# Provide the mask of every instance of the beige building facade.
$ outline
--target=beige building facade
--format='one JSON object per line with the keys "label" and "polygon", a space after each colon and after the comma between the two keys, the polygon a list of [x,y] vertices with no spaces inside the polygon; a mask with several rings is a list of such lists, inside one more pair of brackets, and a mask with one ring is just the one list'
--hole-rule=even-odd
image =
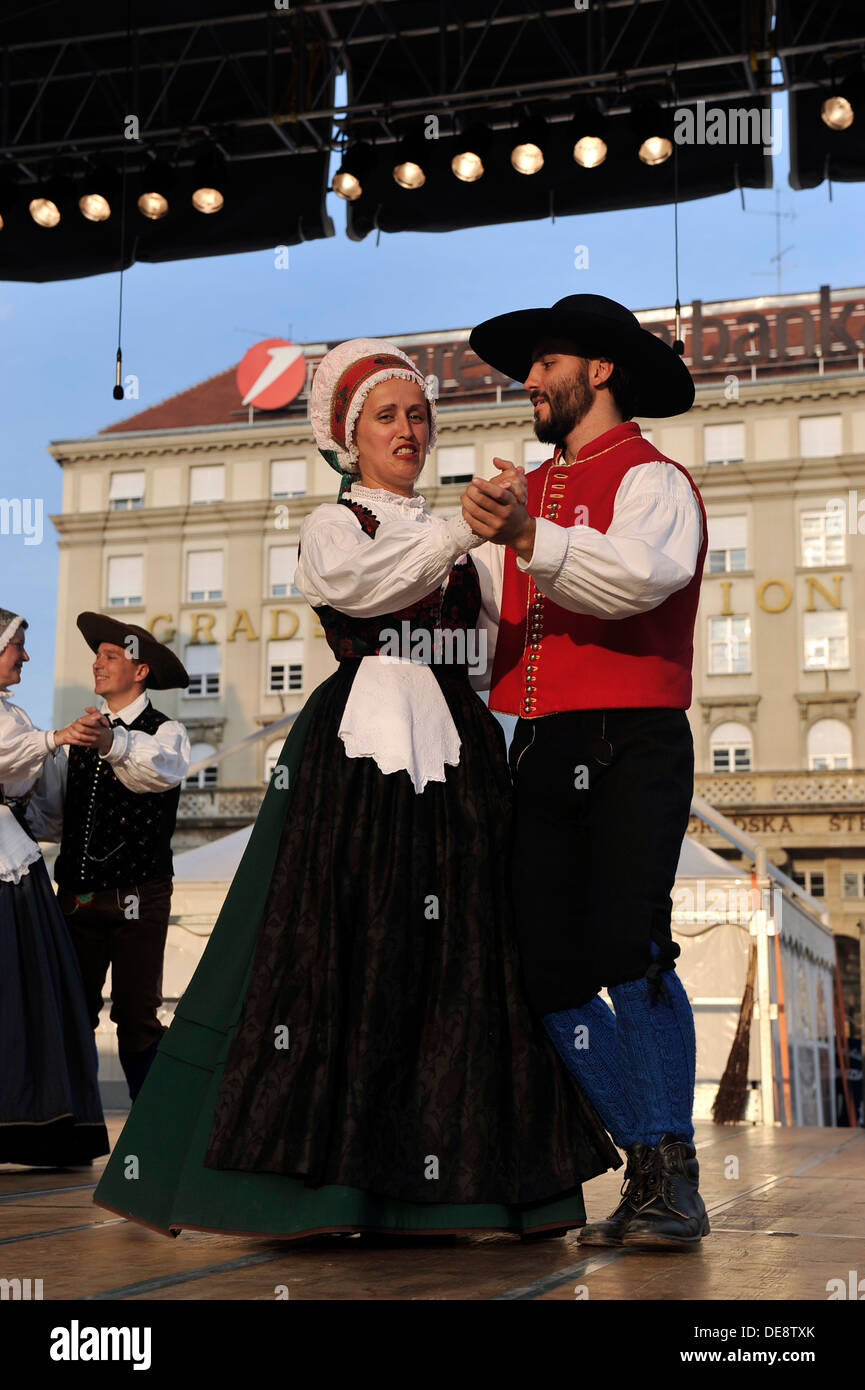
{"label": "beige building facade", "polygon": [[[770,858],[822,900],[836,934],[847,1010],[861,1036],[861,943],[865,912],[865,717],[860,696],[865,658],[865,289],[693,305],[684,322],[685,353],[698,385],[695,405],[686,416],[667,421],[639,421],[661,452],[686,467],[703,494],[709,520],[709,546],[696,631],[692,707],[698,793],[766,844]],[[283,739],[264,736],[212,765],[206,759],[292,712],[335,667],[319,623],[292,584],[300,522],[313,507],[335,498],[338,480],[315,447],[306,413],[306,390],[279,412],[245,409],[231,370],[89,438],[56,442],[49,447],[64,473],[63,512],[55,518],[60,547],[55,724],[61,725],[91,698],[90,655],[74,623],[84,608],[124,615],[170,644],[191,671],[189,691],[159,693],[158,707],[185,722],[202,769],[182,795],[176,848],[189,847],[251,821]],[[466,477],[495,474],[494,455],[531,465],[550,452],[534,440],[526,394],[479,362],[468,349],[466,330],[394,338],[438,382],[439,441],[417,484],[435,511],[455,513]],[[671,311],[664,308],[639,315],[644,325],[671,340]],[[714,850],[730,848],[697,817],[690,832]],[[308,378],[329,344],[304,344]]]}

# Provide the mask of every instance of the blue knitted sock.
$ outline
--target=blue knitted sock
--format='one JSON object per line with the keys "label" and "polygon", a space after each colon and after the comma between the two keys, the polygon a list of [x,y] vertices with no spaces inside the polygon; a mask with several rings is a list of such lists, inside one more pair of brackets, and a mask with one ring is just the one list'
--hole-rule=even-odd
{"label": "blue knitted sock", "polygon": [[616,1016],[599,995],[577,1008],[548,1014],[543,1019],[544,1026],[562,1058],[594,1106],[616,1145],[624,1149],[644,1137],[642,1107],[630,1084],[632,1075],[622,1064],[618,1049]]}
{"label": "blue knitted sock", "polygon": [[652,980],[645,978],[610,987],[609,992],[614,1004],[620,1064],[632,1080],[641,1103],[642,1132],[638,1136],[642,1142],[655,1146],[665,1133],[673,1133],[690,1141],[694,1133],[692,1118],[695,1085],[696,1041],[692,1009],[681,981],[673,969],[658,974],[661,998],[653,999]]}

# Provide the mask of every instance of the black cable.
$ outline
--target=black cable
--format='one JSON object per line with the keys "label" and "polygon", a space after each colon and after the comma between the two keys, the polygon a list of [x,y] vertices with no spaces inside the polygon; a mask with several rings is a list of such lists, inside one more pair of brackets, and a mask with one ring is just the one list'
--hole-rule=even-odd
{"label": "black cable", "polygon": [[[120,253],[120,266],[119,289],[117,344],[115,371],[115,383],[113,389],[114,400],[123,400],[124,392],[121,382],[122,370],[122,345],[123,282],[125,259],[126,233],[126,217],[127,151],[125,145],[122,156],[121,175]],[[131,97],[131,0],[126,0],[127,22],[127,95]]]}

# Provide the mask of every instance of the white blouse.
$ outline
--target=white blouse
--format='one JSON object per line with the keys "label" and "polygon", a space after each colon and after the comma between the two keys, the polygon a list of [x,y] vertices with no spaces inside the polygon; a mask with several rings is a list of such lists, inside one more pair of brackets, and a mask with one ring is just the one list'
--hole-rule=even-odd
{"label": "white blouse", "polygon": [[[438,586],[444,589],[452,567],[483,544],[461,516],[446,518],[431,513],[422,494],[407,498],[384,489],[371,489],[354,482],[348,496],[371,511],[381,522],[374,537],[365,534],[352,510],[341,504],[324,504],[305,517],[300,530],[300,554],[294,582],[314,609],[325,604],[353,617],[367,618],[392,613],[424,598]],[[418,795],[430,781],[445,781],[445,768],[459,763],[460,741],[441,688],[429,666],[404,656],[377,655],[361,658],[338,732],[348,757],[372,757],[384,774],[407,770]],[[491,612],[487,610],[480,625],[487,631],[486,665],[471,681],[478,689],[488,685],[492,659],[488,630]],[[491,605],[493,585],[478,563],[482,591]]]}
{"label": "white blouse", "polygon": [[[11,702],[10,691],[3,688],[0,692],[0,782],[6,799],[19,799],[32,790],[43,771],[43,765],[48,762],[53,773],[53,740],[43,731],[36,729],[25,711]],[[18,883],[40,856],[39,848],[21,827],[8,805],[0,805],[0,881]]]}

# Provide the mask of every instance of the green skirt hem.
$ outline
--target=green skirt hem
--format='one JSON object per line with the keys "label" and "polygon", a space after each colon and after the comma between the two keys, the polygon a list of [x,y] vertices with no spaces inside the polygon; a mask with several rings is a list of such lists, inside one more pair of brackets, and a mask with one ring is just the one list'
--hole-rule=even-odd
{"label": "green skirt hem", "polygon": [[530,1233],[547,1229],[580,1227],[586,1222],[581,1192],[525,1208],[498,1204],[412,1203],[341,1186],[307,1187],[302,1179],[279,1174],[216,1170],[203,1164],[222,1067],[211,1073],[160,1050],[94,1194],[95,1203],[167,1235],[190,1229],[266,1239],[300,1238],[315,1234],[358,1231],[427,1234],[482,1232]]}

